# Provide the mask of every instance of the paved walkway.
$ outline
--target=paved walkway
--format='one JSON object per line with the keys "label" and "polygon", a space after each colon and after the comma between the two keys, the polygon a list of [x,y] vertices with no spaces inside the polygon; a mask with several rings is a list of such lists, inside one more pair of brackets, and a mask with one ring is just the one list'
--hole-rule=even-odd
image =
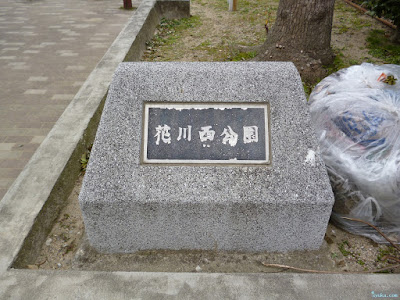
{"label": "paved walkway", "polygon": [[1,0],[0,5],[0,199],[1,199],[70,102],[88,76],[127,22],[133,12],[120,9],[123,0]]}

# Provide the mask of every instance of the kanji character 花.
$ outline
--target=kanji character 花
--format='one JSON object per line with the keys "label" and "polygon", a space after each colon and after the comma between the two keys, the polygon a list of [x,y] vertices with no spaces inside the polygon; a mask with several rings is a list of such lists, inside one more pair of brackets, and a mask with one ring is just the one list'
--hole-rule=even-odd
{"label": "kanji character \u82b1", "polygon": [[159,125],[156,128],[156,135],[153,137],[156,137],[156,145],[159,145],[161,139],[163,143],[171,144],[171,134],[169,131],[171,128],[167,125],[164,124],[163,126]]}

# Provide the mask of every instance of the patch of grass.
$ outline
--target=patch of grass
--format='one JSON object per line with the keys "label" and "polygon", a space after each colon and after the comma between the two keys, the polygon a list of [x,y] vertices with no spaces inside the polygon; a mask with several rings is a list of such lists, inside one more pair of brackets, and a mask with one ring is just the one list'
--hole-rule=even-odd
{"label": "patch of grass", "polygon": [[[233,12],[234,13],[250,14],[257,13],[263,13],[262,9],[267,8],[266,5],[263,8],[260,4],[261,1],[257,0],[241,0],[237,2],[237,11]],[[227,0],[217,0],[213,1],[209,1],[209,5],[210,4],[215,8],[219,10],[221,10],[228,11],[229,7]],[[270,0],[268,4],[273,6],[276,10],[279,3],[279,0],[274,0],[272,1]],[[200,0],[195,0],[198,1]]]}
{"label": "patch of grass", "polygon": [[323,67],[328,71],[328,74],[330,74],[334,73],[343,68],[348,67],[344,60],[344,56],[342,52],[341,53],[339,49],[334,49],[335,57],[335,58],[332,64]]}
{"label": "patch of grass", "polygon": [[158,27],[159,32],[157,35],[158,38],[168,45],[173,44],[180,36],[181,32],[194,27],[200,24],[200,16],[194,16],[187,18],[168,20],[163,18],[160,23]]}
{"label": "patch of grass", "polygon": [[[161,23],[158,27],[155,35],[151,41],[147,42],[147,48],[142,58],[144,61],[169,61],[180,60],[184,54],[182,49],[186,47],[181,43],[185,40],[192,44],[194,42],[195,46],[191,48],[189,53],[186,52],[189,59],[200,61],[235,61],[252,59],[257,54],[249,50],[233,51],[231,45],[244,45],[249,46],[260,45],[265,41],[266,35],[264,26],[268,11],[270,26],[276,14],[276,10],[280,0],[269,0],[268,3],[263,3],[258,0],[241,0],[238,4],[238,10],[234,12],[229,12],[226,0],[207,0],[207,10],[213,9],[215,14],[214,22],[218,23],[218,28],[221,32],[222,37],[218,40],[212,35],[209,29],[203,30],[202,23],[209,24],[208,15],[199,14],[205,20],[201,20],[199,16],[194,16],[188,19],[196,19],[199,21],[194,23],[193,29],[182,26],[176,22],[186,22],[183,20],[176,20],[172,23],[166,20]],[[239,29],[249,33],[248,35],[236,34]],[[206,2],[203,0],[191,0],[198,5]],[[220,23],[222,19],[224,23]]]}
{"label": "patch of grass", "polygon": [[203,49],[207,47],[210,47],[211,46],[211,42],[209,40],[205,40],[207,41],[204,41],[197,46],[196,49]]}
{"label": "patch of grass", "polygon": [[345,50],[345,48],[339,49],[335,48],[337,49],[333,49],[334,55],[335,53],[335,58],[332,64],[323,67],[328,71],[328,75],[329,75],[338,71],[341,69],[349,67],[353,65],[359,65],[360,63],[361,62],[355,59],[345,57],[343,53],[342,54],[342,50]]}
{"label": "patch of grass", "polygon": [[349,59],[348,62],[349,65],[359,65],[360,63],[358,60],[354,59]]}
{"label": "patch of grass", "polygon": [[343,1],[335,1],[335,12],[353,12],[353,9]]}
{"label": "patch of grass", "polygon": [[376,273],[383,273],[388,274],[393,272],[390,270],[384,270]]}
{"label": "patch of grass", "polygon": [[[239,17],[241,21],[245,22],[254,26],[263,25],[267,17],[267,11],[269,11],[269,23],[272,24],[275,19],[277,9],[279,4],[279,0],[269,0],[268,3],[262,2],[258,0],[240,0],[237,4],[237,10],[235,11],[229,12],[230,13]],[[229,8],[229,6],[226,0],[215,0],[213,1],[209,1],[209,5],[211,5],[217,10],[227,12]],[[227,26],[239,26],[236,24],[227,24]],[[194,1],[200,1],[196,0]]]}
{"label": "patch of grass", "polygon": [[150,41],[146,42],[147,52],[143,56],[149,59],[153,59],[155,55],[156,49],[162,48],[167,49],[176,43],[176,41],[180,39],[182,35],[185,31],[200,25],[201,21],[199,16],[192,16],[189,18],[176,19],[168,20],[163,18],[160,23],[157,27],[157,32]]}
{"label": "patch of grass", "polygon": [[249,60],[253,58],[257,55],[257,52],[255,51],[251,51],[249,52],[240,52],[235,55],[228,60],[233,61],[242,61]]}
{"label": "patch of grass", "polygon": [[338,32],[340,34],[347,33],[350,28],[350,27],[347,26],[343,24],[343,25],[340,26]]}
{"label": "patch of grass", "polygon": [[371,30],[367,38],[367,47],[369,50],[369,54],[377,58],[384,60],[385,63],[400,64],[400,45],[397,45],[391,42],[389,37],[385,36],[385,32],[382,30]]}
{"label": "patch of grass", "polygon": [[226,0],[216,0],[218,1],[214,1],[210,3],[211,2],[208,2],[209,6],[210,4],[215,8],[221,10],[228,10],[228,4]]}
{"label": "patch of grass", "polygon": [[208,4],[204,1],[200,0],[196,0],[196,2],[200,4],[201,6],[205,6]]}
{"label": "patch of grass", "polygon": [[352,25],[352,28],[359,29],[366,27],[369,27],[373,24],[369,21],[367,21],[357,17],[355,17],[350,20],[350,21]]}
{"label": "patch of grass", "polygon": [[208,39],[204,41],[194,48],[196,50],[206,51],[209,56],[212,56],[214,61],[242,61],[249,60],[253,58],[257,55],[257,51],[240,51],[235,45],[239,44],[244,45],[245,43],[238,42],[224,39],[222,39],[221,42],[214,46]]}
{"label": "patch of grass", "polygon": [[370,57],[364,57],[364,60],[362,61],[369,63],[376,63],[376,61]]}
{"label": "patch of grass", "polygon": [[225,41],[221,39],[221,42],[217,44],[212,44],[210,40],[205,40],[195,47],[194,50],[198,50],[206,52],[208,56],[212,56],[214,60],[223,60],[226,54],[228,46],[227,46]]}

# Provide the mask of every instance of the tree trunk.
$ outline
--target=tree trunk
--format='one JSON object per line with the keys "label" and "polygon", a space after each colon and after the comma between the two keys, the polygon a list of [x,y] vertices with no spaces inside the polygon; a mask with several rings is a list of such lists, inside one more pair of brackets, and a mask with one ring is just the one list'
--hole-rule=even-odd
{"label": "tree trunk", "polygon": [[307,81],[314,81],[318,79],[317,77],[323,76],[324,71],[321,66],[332,62],[334,57],[330,46],[333,14],[335,0],[280,0],[276,21],[266,41],[262,46],[256,60],[293,61],[301,74],[305,76]]}

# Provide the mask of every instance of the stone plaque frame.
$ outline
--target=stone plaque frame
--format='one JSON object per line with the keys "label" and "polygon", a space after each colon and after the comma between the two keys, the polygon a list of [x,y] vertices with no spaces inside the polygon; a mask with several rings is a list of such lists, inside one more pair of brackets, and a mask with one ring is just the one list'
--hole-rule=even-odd
{"label": "stone plaque frame", "polygon": [[[270,155],[270,146],[269,103],[212,103],[182,102],[178,103],[174,102],[166,103],[144,102],[143,105],[142,147],[141,164],[164,164],[189,165],[204,164],[227,165],[269,165],[271,160]],[[175,158],[149,158],[149,144],[151,136],[149,136],[150,108],[174,110],[180,111],[185,110],[205,110],[214,109],[221,114],[230,109],[239,109],[243,110],[252,109],[263,109],[263,118],[256,123],[264,127],[260,129],[259,138],[261,145],[258,150],[263,153],[257,156],[262,156],[262,158],[256,159],[239,159],[235,158],[207,159],[185,158],[187,159]],[[246,153],[252,150],[250,146],[253,146],[253,143],[248,143],[251,145],[244,145],[239,141],[239,145]],[[219,145],[228,152],[231,147]],[[167,147],[171,147],[170,151],[174,150],[171,146],[167,145]],[[162,141],[158,146],[163,146]],[[243,154],[246,156],[251,154]],[[155,147],[152,144],[150,147]],[[248,149],[243,149],[244,146]]]}
{"label": "stone plaque frame", "polygon": [[[284,251],[319,248],[323,240],[334,200],[327,172],[318,152],[318,144],[313,131],[301,79],[294,64],[285,62],[247,62],[229,63],[134,62],[122,64],[118,67],[108,94],[80,194],[80,203],[87,233],[91,245],[101,252],[114,253],[127,253],[140,250],[157,249],[183,250],[188,249],[251,251]],[[142,164],[144,103],[231,103],[268,104],[270,109],[269,117],[270,165],[206,164]],[[177,125],[183,127],[188,124]]]}

